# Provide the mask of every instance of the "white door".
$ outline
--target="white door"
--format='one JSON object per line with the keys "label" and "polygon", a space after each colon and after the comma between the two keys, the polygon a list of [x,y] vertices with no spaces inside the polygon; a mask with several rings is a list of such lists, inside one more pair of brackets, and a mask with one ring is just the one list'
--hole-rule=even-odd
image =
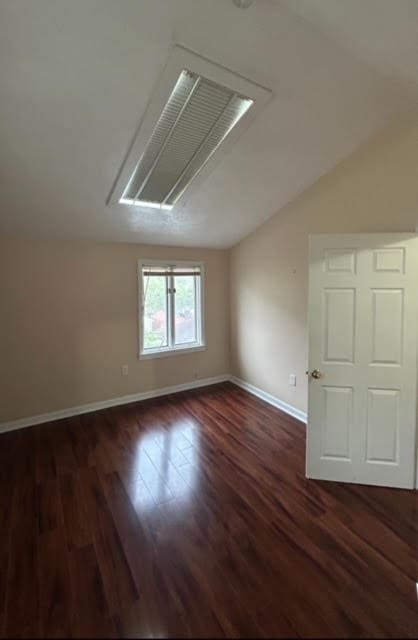
{"label": "white door", "polygon": [[319,479],[408,488],[415,487],[417,376],[418,263],[418,236],[402,234],[368,235],[318,235],[310,237],[309,328],[309,395],[307,453],[307,477]]}

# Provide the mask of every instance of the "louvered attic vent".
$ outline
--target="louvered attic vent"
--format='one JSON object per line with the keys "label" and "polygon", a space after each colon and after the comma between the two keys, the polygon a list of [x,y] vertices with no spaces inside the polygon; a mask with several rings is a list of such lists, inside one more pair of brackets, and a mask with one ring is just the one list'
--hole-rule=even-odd
{"label": "louvered attic vent", "polygon": [[252,105],[252,100],[195,73],[183,69],[180,74],[173,90],[158,120],[143,154],[132,175],[120,201],[122,203],[171,209],[181,196],[190,183],[203,167],[228,134]]}
{"label": "louvered attic vent", "polygon": [[134,140],[108,197],[107,204],[136,205],[140,208],[170,209],[174,206],[183,206],[185,202],[183,195],[187,189],[188,196],[195,191],[218,161],[230,148],[271,97],[271,91],[176,44],[172,50],[162,73],[155,87]]}

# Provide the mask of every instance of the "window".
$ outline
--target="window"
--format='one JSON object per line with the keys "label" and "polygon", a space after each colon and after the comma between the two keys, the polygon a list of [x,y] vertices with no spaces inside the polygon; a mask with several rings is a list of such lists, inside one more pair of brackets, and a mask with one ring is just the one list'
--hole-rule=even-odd
{"label": "window", "polygon": [[144,261],[139,264],[140,310],[140,357],[148,357],[187,350],[200,349],[204,348],[203,323],[203,268],[201,264],[185,262],[170,264],[151,261]]}

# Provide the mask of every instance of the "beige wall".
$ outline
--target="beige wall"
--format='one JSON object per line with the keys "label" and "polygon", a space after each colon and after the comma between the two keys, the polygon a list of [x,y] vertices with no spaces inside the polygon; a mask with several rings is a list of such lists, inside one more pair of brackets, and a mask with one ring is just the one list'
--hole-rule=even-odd
{"label": "beige wall", "polygon": [[[415,231],[418,220],[418,117],[413,117],[399,126],[394,126],[374,139],[314,185],[238,245],[231,251],[231,346],[232,372],[237,376],[270,393],[302,410],[307,410],[307,391],[305,371],[307,362],[307,335],[308,235],[312,233]],[[297,373],[297,388],[288,386],[289,373]]]}
{"label": "beige wall", "polygon": [[[0,242],[0,359],[0,422],[181,383],[229,373],[228,280],[228,252],[224,251],[156,247],[126,244],[108,244],[38,241],[4,238]],[[137,262],[139,258],[172,258],[204,261],[206,268],[206,327],[207,351],[140,361],[138,357],[137,316]],[[129,377],[121,377],[121,364],[129,364]]]}
{"label": "beige wall", "polygon": [[[229,252],[225,251],[142,246],[133,244],[107,244],[47,241],[4,238],[0,240],[0,422],[228,373],[232,373],[302,410],[306,410],[306,397],[308,234],[332,232],[414,231],[418,220],[418,117],[412,119],[381,134],[318,182]],[[136,267],[138,258],[195,259],[206,263],[206,317],[207,351],[143,361],[138,360]],[[288,387],[289,373],[297,374],[297,387]],[[121,364],[129,364],[129,377],[121,377]]]}

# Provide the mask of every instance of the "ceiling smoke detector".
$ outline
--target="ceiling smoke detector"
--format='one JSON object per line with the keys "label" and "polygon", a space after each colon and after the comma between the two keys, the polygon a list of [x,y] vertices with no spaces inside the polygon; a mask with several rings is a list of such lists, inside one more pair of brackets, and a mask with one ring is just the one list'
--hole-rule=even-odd
{"label": "ceiling smoke detector", "polygon": [[252,4],[253,0],[233,0],[233,2],[237,7],[242,9],[246,9]]}

